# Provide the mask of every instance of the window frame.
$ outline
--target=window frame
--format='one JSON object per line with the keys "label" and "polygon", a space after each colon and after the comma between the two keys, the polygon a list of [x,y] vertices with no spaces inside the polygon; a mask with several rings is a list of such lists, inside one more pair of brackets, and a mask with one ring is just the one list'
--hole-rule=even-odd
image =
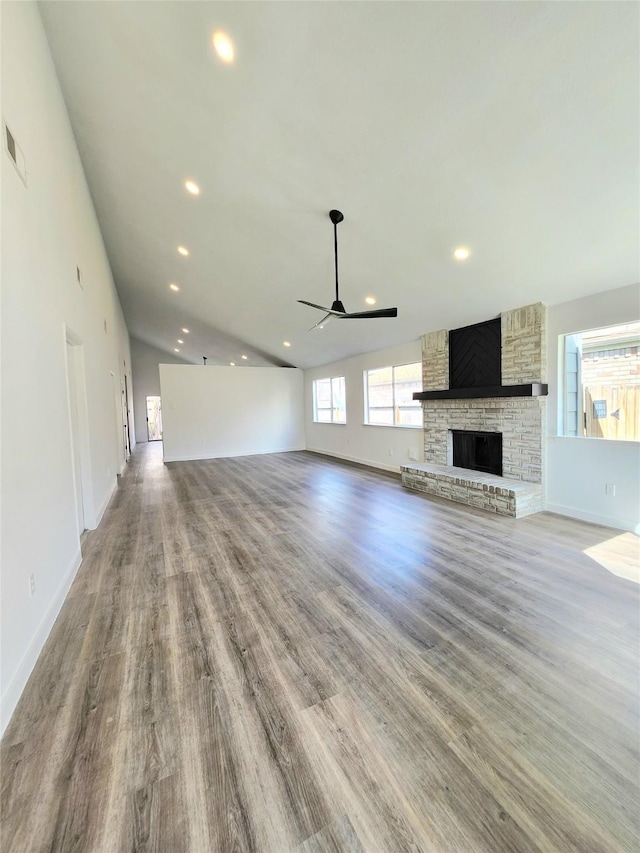
{"label": "window frame", "polygon": [[[399,364],[368,368],[363,371],[364,407],[364,425],[373,427],[399,429],[423,429],[424,425],[421,418],[421,424],[405,424],[393,423],[389,424],[370,422],[370,415],[369,394],[369,373],[389,369],[391,370],[391,386],[392,398],[390,407],[375,407],[378,408],[391,408],[394,419],[395,417],[396,408],[402,408],[396,405],[396,386],[395,371],[400,368],[415,365],[419,365],[420,385],[420,391],[422,388],[422,361],[418,360]],[[422,406],[419,401],[415,401],[417,405],[410,408],[419,410],[422,416]]]}
{"label": "window frame", "polygon": [[[595,421],[606,421],[608,414],[597,416],[595,403],[604,404],[608,413],[610,408],[606,399],[587,399],[587,390],[594,387],[592,383],[584,381],[582,373],[584,364],[590,361],[584,356],[591,351],[593,360],[612,358],[622,358],[621,350],[640,346],[640,330],[628,330],[628,327],[639,327],[640,320],[625,321],[604,326],[560,333],[558,340],[558,350],[559,360],[557,404],[557,434],[559,438],[638,444],[640,440],[640,435],[636,438],[588,434],[587,423]],[[597,350],[592,342],[583,347],[583,337],[606,332],[617,328],[626,329],[617,336],[603,341]],[[622,377],[610,387],[638,387],[634,382],[626,383]],[[606,388],[609,384],[604,377],[601,384],[595,388]],[[570,359],[577,352],[577,359]],[[616,416],[612,410],[610,416]]]}
{"label": "window frame", "polygon": [[[344,426],[347,422],[346,389],[346,376],[329,376],[314,379],[312,383],[312,417],[313,423]],[[335,420],[334,412],[341,410],[335,405],[334,388],[334,382],[342,380],[342,387],[344,403],[344,420]],[[321,382],[329,382],[330,396],[330,407],[318,407],[317,386]],[[319,408],[324,411],[329,411],[331,416],[331,420],[318,420],[318,414]]]}

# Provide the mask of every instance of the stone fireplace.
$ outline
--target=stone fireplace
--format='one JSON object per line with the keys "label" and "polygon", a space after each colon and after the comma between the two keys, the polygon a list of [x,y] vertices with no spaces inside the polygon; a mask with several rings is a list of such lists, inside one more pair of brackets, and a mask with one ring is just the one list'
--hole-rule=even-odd
{"label": "stone fireplace", "polygon": [[[405,486],[506,515],[518,517],[539,511],[543,508],[544,470],[544,445],[546,402],[546,365],[546,307],[539,303],[503,313],[500,318],[500,387],[483,388],[461,389],[459,398],[448,398],[457,394],[449,386],[449,332],[441,329],[423,336],[423,387],[425,392],[442,392],[442,398],[423,400],[424,428],[424,464],[402,465],[402,479]],[[454,464],[454,438],[457,433],[501,434],[501,475],[483,470],[471,470],[465,465]]]}

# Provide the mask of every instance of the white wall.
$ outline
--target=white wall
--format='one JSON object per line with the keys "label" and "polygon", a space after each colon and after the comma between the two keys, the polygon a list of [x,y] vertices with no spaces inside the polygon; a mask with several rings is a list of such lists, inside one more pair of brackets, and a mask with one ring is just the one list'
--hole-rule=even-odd
{"label": "white wall", "polygon": [[147,442],[148,438],[146,418],[146,396],[160,396],[160,382],[159,367],[160,363],[175,364],[189,364],[185,360],[167,353],[131,337],[131,352],[134,387],[133,399],[135,418],[135,432],[136,442]]}
{"label": "white wall", "polygon": [[[640,442],[620,442],[594,438],[566,437],[559,435],[559,422],[558,391],[562,366],[558,351],[558,340],[560,335],[640,320],[640,285],[632,285],[549,307],[548,317],[549,387],[547,457],[547,510],[623,529],[640,531]],[[615,497],[606,496],[605,489],[607,483],[616,485]]]}
{"label": "white wall", "polygon": [[[373,426],[364,424],[364,393],[363,370],[421,361],[422,356],[420,339],[406,344],[338,361],[305,371],[305,429],[307,449],[379,468],[399,472],[399,465],[410,459],[409,452],[414,451],[417,459],[422,461],[424,454],[424,440],[422,428],[406,428]],[[312,386],[314,380],[333,376],[345,376],[347,424],[319,424],[313,422],[313,395]]]}
{"label": "white wall", "polygon": [[160,364],[160,378],[163,413],[163,445],[165,462],[277,452],[304,449],[303,390],[303,372],[297,369],[252,367],[186,366]]}
{"label": "white wall", "polygon": [[[81,559],[76,516],[66,369],[66,334],[82,344],[85,380],[82,420],[86,431],[84,497],[87,524],[95,527],[114,488],[123,455],[121,422],[117,422],[117,392],[123,373],[130,370],[128,336],[93,207],[35,2],[2,4],[2,114],[27,159],[28,187],[21,182],[3,146],[0,153],[2,177],[2,437],[1,646],[1,725],[4,729],[53,623]],[[83,271],[84,291],[76,282],[76,265]],[[35,596],[29,596],[29,577],[35,575]]]}

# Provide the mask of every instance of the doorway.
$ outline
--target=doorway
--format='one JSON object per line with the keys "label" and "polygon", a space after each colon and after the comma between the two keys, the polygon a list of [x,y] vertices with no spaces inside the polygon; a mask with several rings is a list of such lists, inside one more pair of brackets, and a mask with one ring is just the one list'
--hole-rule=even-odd
{"label": "doorway", "polygon": [[162,421],[161,398],[158,396],[146,396],[147,418],[147,425],[148,441],[162,441]]}
{"label": "doorway", "polygon": [[129,407],[127,375],[124,373],[121,380],[121,396],[122,414],[123,436],[124,451],[125,457],[125,463],[131,455],[131,447],[129,423]]}

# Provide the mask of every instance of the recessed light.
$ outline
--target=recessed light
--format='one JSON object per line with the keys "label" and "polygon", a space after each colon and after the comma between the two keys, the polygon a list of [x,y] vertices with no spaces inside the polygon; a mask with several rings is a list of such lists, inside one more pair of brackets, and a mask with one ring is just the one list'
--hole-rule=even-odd
{"label": "recessed light", "polygon": [[184,185],[186,190],[193,195],[200,195],[200,188],[195,182],[191,180],[187,180]]}
{"label": "recessed light", "polygon": [[320,329],[324,329],[324,325],[322,324],[321,324],[317,327]]}
{"label": "recessed light", "polygon": [[366,304],[371,305],[375,305],[377,300],[373,297],[369,296],[365,298],[365,300]]}
{"label": "recessed light", "polygon": [[235,53],[233,43],[228,35],[222,31],[215,31],[212,38],[214,48],[219,57],[223,62],[228,63],[233,62]]}
{"label": "recessed light", "polygon": [[178,292],[180,289],[178,285],[174,283],[170,283],[169,286],[169,288],[173,291]]}
{"label": "recessed light", "polygon": [[186,334],[189,334],[189,329],[185,328],[182,328],[181,331]]}
{"label": "recessed light", "polygon": [[230,366],[236,366],[235,363],[236,362],[230,362]]}
{"label": "recessed light", "polygon": [[174,352],[178,353],[180,352],[179,348],[174,348]]}
{"label": "recessed light", "polygon": [[288,341],[283,341],[283,345],[286,347],[290,347],[291,345],[292,344]]}
{"label": "recessed light", "polygon": [[453,254],[455,259],[460,260],[464,260],[468,259],[470,255],[470,250],[466,247],[462,246],[455,249]]}
{"label": "recessed light", "polygon": [[177,247],[177,250],[179,254],[185,257],[189,255],[189,250],[185,247],[181,245]]}
{"label": "recessed light", "polygon": [[177,342],[182,345],[183,343],[184,345],[184,340],[180,339],[178,339]]}
{"label": "recessed light", "polygon": [[245,354],[242,354],[241,357],[243,360],[247,360],[248,358],[249,357]]}

